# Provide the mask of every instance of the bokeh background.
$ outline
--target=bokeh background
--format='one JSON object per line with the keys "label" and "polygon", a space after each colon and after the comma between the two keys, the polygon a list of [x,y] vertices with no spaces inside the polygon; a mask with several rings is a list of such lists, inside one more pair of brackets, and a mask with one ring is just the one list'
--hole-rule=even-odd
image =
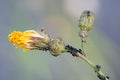
{"label": "bokeh background", "polygon": [[70,54],[66,53],[60,56],[56,57],[50,56],[49,52],[37,51],[23,51],[22,49],[18,48],[17,49],[8,41],[8,37],[7,37],[10,32],[14,30],[18,30],[22,31],[32,29],[40,31],[40,28],[44,28],[49,35],[54,38],[55,37],[62,37],[66,44],[69,44],[75,47],[80,48],[81,42],[79,37],[78,36],[79,29],[78,26],[78,22],[80,14],[85,10],[90,10],[94,12],[95,14],[95,24],[93,28],[89,33],[89,36],[85,50],[88,55],[89,59],[95,63],[96,64],[100,64],[102,67],[102,71],[107,75],[111,77],[111,80],[119,80],[120,76],[120,60],[119,62],[120,51],[120,8],[119,10],[120,4],[120,0],[0,0],[0,80],[99,80],[94,72],[85,62],[78,58],[72,57]]}

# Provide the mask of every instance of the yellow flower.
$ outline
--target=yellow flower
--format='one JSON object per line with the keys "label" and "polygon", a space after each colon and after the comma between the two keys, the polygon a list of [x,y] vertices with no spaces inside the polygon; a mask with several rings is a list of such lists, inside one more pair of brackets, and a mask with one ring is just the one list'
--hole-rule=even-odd
{"label": "yellow flower", "polygon": [[16,31],[16,30],[12,32],[8,35],[9,41],[16,45],[18,46],[16,47],[20,47],[26,50],[37,49],[41,49],[42,47],[42,49],[47,46],[44,44],[46,44],[49,42],[49,38],[46,34],[42,33],[39,33],[33,30],[28,30],[23,32],[19,31]]}

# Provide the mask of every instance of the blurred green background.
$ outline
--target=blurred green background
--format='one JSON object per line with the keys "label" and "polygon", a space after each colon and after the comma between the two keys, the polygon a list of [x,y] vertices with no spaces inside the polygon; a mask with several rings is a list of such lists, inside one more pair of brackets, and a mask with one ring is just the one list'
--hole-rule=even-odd
{"label": "blurred green background", "polygon": [[120,4],[119,6],[120,1],[118,0],[0,0],[0,42],[1,40],[0,49],[0,80],[99,80],[94,72],[85,62],[78,58],[74,57],[73,57],[69,54],[66,53],[60,56],[56,57],[50,56],[49,52],[37,51],[25,51],[25,52],[21,49],[15,48],[8,40],[7,36],[11,31],[16,30],[22,31],[32,29],[40,31],[40,28],[44,28],[49,35],[54,38],[55,37],[62,37],[66,44],[69,44],[77,48],[80,48],[81,42],[79,37],[78,36],[79,29],[78,26],[78,22],[80,14],[85,10],[90,10],[94,12],[95,14],[95,24],[93,28],[89,33],[89,36],[85,50],[88,55],[89,59],[94,62],[92,63],[98,64],[102,66],[102,71],[107,75],[111,77],[111,80],[119,80],[120,74],[119,70],[120,66],[119,58],[120,54],[120,35],[120,31],[119,33],[120,27],[120,9],[119,11]]}

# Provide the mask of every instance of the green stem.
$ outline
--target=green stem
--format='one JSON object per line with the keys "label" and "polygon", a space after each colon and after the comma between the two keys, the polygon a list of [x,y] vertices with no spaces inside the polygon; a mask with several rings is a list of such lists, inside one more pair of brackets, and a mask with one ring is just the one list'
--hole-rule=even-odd
{"label": "green stem", "polygon": [[[96,65],[93,64],[88,58],[83,55],[79,54],[81,53],[76,53],[78,57],[79,57],[83,60],[90,66],[96,71],[94,72],[98,72],[96,73],[102,78],[106,78],[103,80],[109,80],[107,78],[101,70],[97,70]],[[102,79],[101,78],[101,80],[102,80]]]}
{"label": "green stem", "polygon": [[84,43],[82,39],[81,44],[82,53],[84,53]]}
{"label": "green stem", "polygon": [[90,67],[92,67],[97,74],[97,77],[101,80],[108,80],[109,78],[109,77],[104,75],[104,73],[99,69],[102,68],[98,65],[95,65],[92,63],[93,62],[89,60],[82,52],[83,51],[79,49],[79,50],[69,45],[66,45],[64,49],[66,49],[63,51],[66,51],[70,53],[74,56],[78,57],[85,61]]}

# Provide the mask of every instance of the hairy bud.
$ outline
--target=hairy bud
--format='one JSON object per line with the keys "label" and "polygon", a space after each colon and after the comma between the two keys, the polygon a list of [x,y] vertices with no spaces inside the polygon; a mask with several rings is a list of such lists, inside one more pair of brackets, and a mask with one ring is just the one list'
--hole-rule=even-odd
{"label": "hairy bud", "polygon": [[94,21],[94,13],[90,11],[87,11],[87,10],[83,12],[80,17],[79,23],[78,27],[79,26],[81,30],[85,30],[88,31],[93,27]]}
{"label": "hairy bud", "polygon": [[65,45],[62,39],[60,38],[56,38],[58,39],[54,39],[50,42],[49,46],[50,44],[50,52],[53,56],[57,56],[64,52],[65,48]]}
{"label": "hairy bud", "polygon": [[85,11],[81,14],[78,27],[80,28],[79,36],[80,36],[83,42],[86,42],[86,38],[88,37],[88,31],[91,30],[92,26],[93,28],[94,20],[94,13],[90,11],[86,11],[88,10]]}

